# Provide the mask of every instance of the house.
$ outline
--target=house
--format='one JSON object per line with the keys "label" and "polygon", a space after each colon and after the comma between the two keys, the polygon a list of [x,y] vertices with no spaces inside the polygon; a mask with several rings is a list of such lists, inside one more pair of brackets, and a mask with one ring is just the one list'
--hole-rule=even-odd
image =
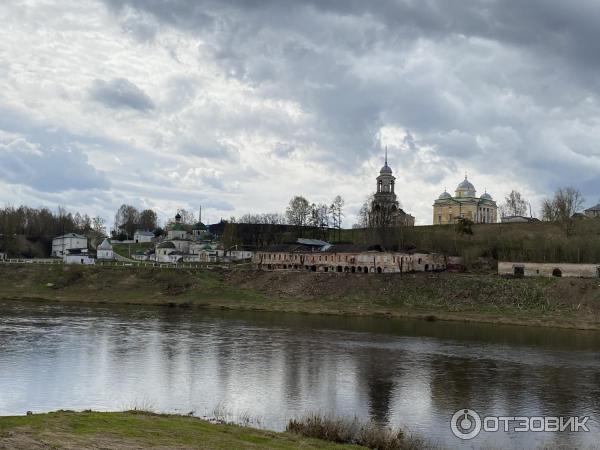
{"label": "house", "polygon": [[584,213],[587,217],[594,218],[600,217],[600,203],[595,206],[592,207],[585,210]]}
{"label": "house", "polygon": [[100,260],[113,260],[114,258],[113,248],[109,240],[108,239],[104,239],[102,243],[98,246],[96,250],[97,252],[97,259]]}
{"label": "house", "polygon": [[155,252],[155,256],[156,262],[163,263],[177,263],[183,261],[183,252],[179,251],[173,242],[169,241],[165,241],[157,246]]}
{"label": "house", "polygon": [[51,256],[56,257],[61,257],[65,255],[68,250],[75,249],[88,249],[88,241],[85,236],[73,233],[69,233],[64,235],[54,238],[52,242],[52,249]]}
{"label": "house", "polygon": [[253,253],[252,251],[243,249],[235,249],[233,250],[229,250],[225,252],[225,258],[229,260],[230,261],[238,261],[251,260]]}
{"label": "house", "polygon": [[133,239],[135,243],[147,243],[151,242],[155,238],[154,233],[153,233],[149,231],[139,230],[134,231],[134,235]]}
{"label": "house", "polygon": [[585,264],[563,263],[548,263],[526,262],[518,262],[498,261],[498,274],[503,276],[526,277],[567,277],[590,278],[600,278],[600,264]]}
{"label": "house", "polygon": [[87,248],[79,248],[77,249],[73,248],[67,250],[63,256],[63,261],[65,264],[86,265],[91,265],[95,264],[95,260],[93,258],[89,257]]}

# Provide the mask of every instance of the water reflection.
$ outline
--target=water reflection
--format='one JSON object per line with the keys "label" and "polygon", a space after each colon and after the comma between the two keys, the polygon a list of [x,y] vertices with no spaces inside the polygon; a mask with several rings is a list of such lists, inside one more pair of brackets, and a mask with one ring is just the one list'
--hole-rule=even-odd
{"label": "water reflection", "polygon": [[468,443],[468,447],[490,446],[523,448],[547,442],[569,445],[594,444],[598,438],[598,417],[600,393],[600,334],[591,332],[435,322],[395,321],[385,319],[317,317],[301,315],[213,312],[163,308],[70,306],[0,302],[0,414],[23,414],[26,410],[47,411],[61,408],[110,410],[138,406],[179,413],[210,414],[219,406],[235,414],[247,413],[262,420],[263,426],[281,430],[288,419],[311,410],[367,418],[386,424],[400,424],[453,448],[462,446],[449,432],[448,419],[457,409],[469,407],[489,415],[591,415],[591,434],[485,434]]}

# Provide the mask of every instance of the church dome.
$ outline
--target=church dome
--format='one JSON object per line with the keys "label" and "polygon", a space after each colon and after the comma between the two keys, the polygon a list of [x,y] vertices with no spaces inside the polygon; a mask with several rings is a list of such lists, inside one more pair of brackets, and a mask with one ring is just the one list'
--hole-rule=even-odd
{"label": "church dome", "polygon": [[466,176],[465,179],[458,185],[457,190],[463,190],[474,191],[475,189],[474,185],[470,182],[468,180]]}
{"label": "church dome", "polygon": [[388,166],[387,161],[384,166],[381,168],[380,173],[381,174],[392,174],[392,169]]}
{"label": "church dome", "polygon": [[493,200],[492,196],[486,192],[481,196],[481,199],[492,200]]}
{"label": "church dome", "polygon": [[474,185],[470,182],[468,180],[466,175],[465,174],[465,179],[457,186],[456,191],[456,196],[459,197],[475,197],[476,195],[476,191]]}
{"label": "church dome", "polygon": [[451,194],[450,194],[446,191],[444,191],[444,192],[440,194],[439,199],[445,199],[452,198]]}

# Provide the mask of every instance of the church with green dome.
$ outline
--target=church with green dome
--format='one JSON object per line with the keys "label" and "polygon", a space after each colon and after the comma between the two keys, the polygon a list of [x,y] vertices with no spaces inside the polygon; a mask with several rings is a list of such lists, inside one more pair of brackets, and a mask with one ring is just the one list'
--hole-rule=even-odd
{"label": "church with green dome", "polygon": [[455,223],[460,218],[468,219],[475,223],[497,223],[497,205],[490,194],[486,192],[479,197],[474,186],[465,175],[465,179],[458,185],[453,196],[445,190],[434,202],[433,207],[433,224],[436,225],[450,224]]}

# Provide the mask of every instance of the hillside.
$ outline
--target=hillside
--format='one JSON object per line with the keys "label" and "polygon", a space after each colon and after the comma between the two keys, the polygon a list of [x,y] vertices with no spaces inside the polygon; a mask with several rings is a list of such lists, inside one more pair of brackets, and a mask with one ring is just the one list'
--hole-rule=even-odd
{"label": "hillside", "polygon": [[292,241],[299,237],[308,237],[359,244],[383,244],[389,249],[418,249],[463,257],[467,266],[475,266],[480,258],[495,260],[589,263],[600,262],[600,218],[574,221],[568,235],[562,224],[545,222],[505,224],[477,224],[472,227],[473,234],[462,234],[452,225],[438,225],[407,227],[388,229],[383,234],[380,230],[358,229],[346,229],[341,231],[312,229],[308,227],[292,229],[288,227],[284,233],[271,226],[242,224],[227,224],[225,237],[227,245],[238,244],[259,247],[265,245]]}
{"label": "hillside", "polygon": [[337,444],[317,439],[305,438],[295,434],[272,432],[234,425],[216,424],[193,417],[169,415],[135,411],[123,412],[81,412],[59,411],[53,413],[14,417],[0,417],[0,448],[22,450],[63,449],[115,449],[130,450],[151,448],[170,449],[260,449],[265,448],[287,450],[302,448],[321,449],[360,449],[365,447]]}
{"label": "hillside", "polygon": [[74,302],[119,303],[189,307],[351,315],[379,316],[541,325],[600,329],[600,286],[596,279],[505,279],[492,274],[484,275],[440,273],[392,274],[327,274],[296,272],[260,272],[248,270],[184,270],[123,267],[41,266],[29,264],[25,265],[0,265],[0,299]]}

